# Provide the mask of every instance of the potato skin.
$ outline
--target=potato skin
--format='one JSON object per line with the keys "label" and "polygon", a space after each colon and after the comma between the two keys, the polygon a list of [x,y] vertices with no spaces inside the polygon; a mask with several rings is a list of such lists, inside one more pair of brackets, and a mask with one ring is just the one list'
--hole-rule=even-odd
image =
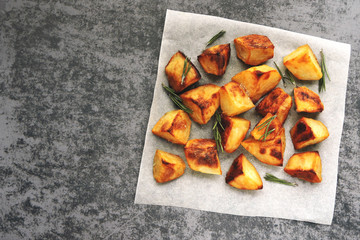
{"label": "potato skin", "polygon": [[325,140],[325,139],[329,137],[329,133],[328,130],[324,124],[320,121],[314,119],[303,117],[298,120],[290,131],[291,138],[295,149],[301,149],[310,145],[313,145]]}
{"label": "potato skin", "polygon": [[171,142],[176,144],[185,145],[190,135],[191,125],[191,121],[187,113],[182,110],[173,110],[164,114],[155,125],[152,130],[152,133]]}
{"label": "potato skin", "polygon": [[226,175],[225,182],[231,186],[232,186],[239,189],[246,190],[258,190],[263,188],[263,184],[261,178],[258,173],[256,169],[247,159],[244,154],[240,154],[233,162],[229,170]]}
{"label": "potato skin", "polygon": [[186,167],[185,162],[177,155],[176,155],[157,149],[154,157],[153,172],[153,176],[156,181],[156,182],[161,183],[169,182],[170,181],[178,178],[183,175]]}
{"label": "potato skin", "polygon": [[281,81],[281,76],[276,69],[273,68],[266,65],[262,65],[260,66],[252,67],[238,73],[232,77],[232,81],[239,83],[243,87],[250,98],[255,103],[263,96],[269,92],[276,87],[276,85]]}
{"label": "potato skin", "polygon": [[294,88],[294,96],[296,108],[297,113],[298,112],[303,112],[312,113],[321,112],[324,110],[324,106],[318,94],[317,94],[308,88],[304,86],[300,87],[298,87]]}
{"label": "potato skin", "polygon": [[322,180],[321,171],[322,173],[322,168],[321,159],[318,151],[308,151],[310,152],[297,153],[292,155],[284,169],[285,172],[292,176],[309,182],[316,183],[320,183]]}
{"label": "potato skin", "polygon": [[185,78],[183,84],[181,84],[181,80],[183,72],[184,64],[186,57],[181,51],[179,51],[173,55],[165,68],[165,71],[170,87],[174,89],[174,91],[178,93],[182,91],[191,85],[197,82],[201,79],[201,76],[199,72],[193,63],[190,61],[191,68]]}
{"label": "potato skin", "polygon": [[198,56],[198,60],[205,72],[211,74],[218,76],[222,76],[225,72],[230,58],[230,44],[223,44],[221,45],[217,45],[204,50],[202,54]]}
{"label": "potato skin", "polygon": [[317,80],[321,79],[323,75],[319,64],[316,57],[308,44],[299,47],[291,53],[283,58],[283,63],[286,67],[297,79],[302,80]]}
{"label": "potato skin", "polygon": [[283,124],[287,118],[289,112],[293,104],[293,101],[290,95],[286,93],[283,89],[279,88],[276,88],[268,94],[256,107],[255,110],[263,116],[264,116],[269,113],[276,115],[281,124]]}
{"label": "potato skin", "polygon": [[184,148],[186,159],[189,166],[192,170],[201,172],[203,173],[221,175],[222,173],[220,163],[218,156],[216,144],[214,140],[210,139],[192,139],[187,142]]}
{"label": "potato skin", "polygon": [[211,118],[214,115],[220,104],[220,95],[219,93],[220,87],[216,85],[212,84],[206,84],[190,90],[180,95],[181,99],[183,100],[183,104],[192,110],[193,112],[188,115],[192,118],[192,120],[200,124],[206,124]]}
{"label": "potato skin", "polygon": [[244,36],[234,39],[234,43],[237,53],[237,57],[245,63],[249,65],[258,65],[265,62],[270,59],[274,56],[274,46],[268,37],[263,35],[252,34],[250,35]]}
{"label": "potato skin", "polygon": [[231,153],[235,151],[240,145],[241,143],[245,138],[248,131],[250,127],[251,123],[250,121],[243,118],[237,117],[230,117],[223,114],[222,113],[221,119],[222,127],[223,125],[224,129],[223,131],[220,127],[222,143],[223,147],[226,152]]}

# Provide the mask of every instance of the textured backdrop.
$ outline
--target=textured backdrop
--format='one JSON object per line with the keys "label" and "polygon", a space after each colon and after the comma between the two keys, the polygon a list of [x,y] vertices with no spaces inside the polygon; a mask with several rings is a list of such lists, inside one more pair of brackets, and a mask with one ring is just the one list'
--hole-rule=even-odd
{"label": "textured backdrop", "polygon": [[[359,187],[360,105],[359,94],[360,44],[360,1],[310,1],[288,0],[274,2],[268,1],[218,1],[204,0],[199,3],[192,1],[118,1],[114,0],[104,1],[4,1],[0,0],[0,239],[204,239],[357,239],[360,233]],[[171,207],[137,205],[133,204],[148,117],[152,99],[166,8],[170,9],[212,15],[289,30],[351,44],[352,50],[346,104],[346,114],[340,152],[338,184],[333,224],[329,226],[287,220],[257,217],[243,217]]]}

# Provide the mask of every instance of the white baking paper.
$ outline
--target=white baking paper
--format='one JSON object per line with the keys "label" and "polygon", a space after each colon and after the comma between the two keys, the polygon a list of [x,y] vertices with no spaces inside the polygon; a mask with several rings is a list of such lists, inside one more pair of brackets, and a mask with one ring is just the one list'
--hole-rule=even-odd
{"label": "white baking paper", "polygon": [[[158,67],[158,71],[139,175],[135,199],[135,204],[148,204],[174,206],[230,214],[248,216],[259,216],[290,219],[331,225],[335,202],[338,168],[339,150],[344,118],[346,91],[350,54],[350,45],[320,38],[273,28],[216,17],[168,10],[166,16]],[[283,171],[283,167],[272,166],[263,164],[241,147],[232,154],[224,153],[219,154],[222,171],[222,175],[209,175],[193,171],[187,166],[184,175],[173,181],[163,184],[157,184],[152,175],[153,159],[156,149],[164,150],[182,157],[186,162],[183,147],[166,141],[152,134],[151,129],[162,115],[176,108],[162,88],[161,83],[168,84],[164,69],[172,55],[179,50],[189,57],[201,73],[202,77],[199,84],[211,83],[221,86],[229,82],[232,76],[247,68],[236,56],[233,39],[250,34],[258,34],[268,36],[275,46],[275,57],[265,63],[275,68],[274,61],[278,64],[281,70],[286,70],[282,63],[282,58],[300,46],[308,43],[319,60],[321,50],[325,53],[327,67],[331,80],[326,82],[326,92],[322,92],[320,96],[326,109],[321,113],[306,115],[321,121],[327,126],[330,134],[329,138],[318,144],[299,151],[295,151],[290,137],[289,131],[296,121],[303,115],[296,113],[293,106],[284,125],[286,132],[286,147],[284,161],[284,167],[292,154],[309,150],[318,150],[322,160],[322,175],[323,179],[321,183],[309,183],[290,176]],[[208,40],[222,29],[227,33],[212,45],[219,44],[231,43],[231,58],[225,74],[221,77],[210,76],[204,72],[197,60],[197,56],[203,51]],[[225,176],[234,159],[243,152],[256,168],[263,180],[263,189],[255,191],[240,190],[225,184]],[[212,138],[212,129],[213,119],[207,125],[200,125],[193,122],[191,132],[190,139],[199,138]],[[271,173],[280,178],[297,183],[298,187],[292,187],[266,181],[263,178],[266,173]],[[251,130],[262,117],[253,109],[239,116],[251,120]],[[298,85],[308,87],[318,93],[318,81],[297,81]],[[285,89],[282,82],[277,85],[292,95],[293,86],[289,83]]]}

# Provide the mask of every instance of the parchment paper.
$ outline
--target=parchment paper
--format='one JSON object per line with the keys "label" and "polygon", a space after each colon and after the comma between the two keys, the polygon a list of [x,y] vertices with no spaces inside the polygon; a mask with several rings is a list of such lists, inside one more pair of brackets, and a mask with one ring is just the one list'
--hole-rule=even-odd
{"label": "parchment paper", "polygon": [[[339,150],[344,118],[346,90],[350,55],[350,45],[278,29],[216,17],[168,10],[166,16],[158,67],[158,71],[139,175],[135,199],[135,204],[148,204],[174,206],[236,215],[273,217],[298,220],[330,225],[332,221],[335,202],[337,179]],[[162,88],[161,83],[168,84],[164,69],[172,55],[179,50],[189,56],[202,75],[199,85],[211,83],[221,86],[229,82],[235,74],[247,68],[236,56],[232,39],[249,34],[259,34],[268,36],[275,46],[275,57],[265,63],[274,68],[274,61],[278,64],[281,70],[286,70],[282,63],[282,58],[300,46],[308,43],[319,60],[322,48],[326,58],[326,62],[331,81],[326,81],[326,91],[319,94],[325,106],[324,112],[317,114],[299,114],[292,108],[284,125],[286,132],[286,147],[284,159],[284,167],[292,154],[298,152],[318,150],[322,160],[322,182],[315,184],[309,183],[290,176],[283,171],[283,167],[270,166],[262,163],[240,146],[233,154],[219,153],[222,171],[222,175],[212,175],[200,173],[192,170],[187,166],[185,173],[179,179],[163,184],[157,184],[152,175],[153,158],[157,148],[181,156],[186,163],[183,146],[170,143],[152,134],[151,129],[163,114],[176,108]],[[203,51],[208,40],[221,30],[225,30],[226,34],[212,45],[231,43],[231,58],[225,74],[221,77],[213,77],[204,72],[197,60],[197,56]],[[322,121],[327,127],[330,134],[329,138],[320,143],[299,151],[295,151],[289,133],[290,129],[301,116],[306,116]],[[255,191],[240,190],[225,184],[225,177],[233,160],[243,152],[256,168],[263,180],[263,189]],[[190,138],[212,138],[212,131],[213,119],[207,125],[200,125],[193,121]],[[280,178],[297,183],[298,187],[292,187],[266,181],[263,178],[266,173],[271,173]],[[262,117],[253,109],[239,116],[251,120],[251,130]],[[318,81],[297,81],[298,85],[308,87],[318,93]],[[285,89],[282,82],[277,85],[293,96],[293,85],[289,84]]]}

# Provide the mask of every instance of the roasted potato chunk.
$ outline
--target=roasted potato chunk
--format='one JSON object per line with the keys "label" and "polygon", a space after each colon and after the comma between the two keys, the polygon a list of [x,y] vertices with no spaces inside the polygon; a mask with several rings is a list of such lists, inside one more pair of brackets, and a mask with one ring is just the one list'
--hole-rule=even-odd
{"label": "roasted potato chunk", "polygon": [[283,63],[286,67],[297,79],[302,80],[317,80],[321,79],[323,75],[319,64],[316,57],[313,52],[309,45],[305,45],[301,46],[291,53],[283,58]]}
{"label": "roasted potato chunk", "polygon": [[180,51],[179,51],[173,55],[165,68],[165,72],[170,86],[176,91],[174,92],[180,92],[182,91],[189,86],[197,82],[201,79],[201,75],[197,69],[189,59],[188,65],[189,63],[191,67],[182,83],[182,78],[185,62],[186,56]]}
{"label": "roasted potato chunk", "polygon": [[222,114],[221,121],[223,128],[224,126],[224,131],[220,127],[221,132],[221,136],[222,142],[223,147],[226,152],[231,153],[235,151],[240,145],[243,140],[244,140],[247,133],[250,127],[251,123],[250,121],[243,118],[237,117],[229,117],[225,115]]}
{"label": "roasted potato chunk", "polygon": [[223,86],[222,86],[219,92],[220,94],[220,105],[222,110],[224,114],[230,116],[234,116],[247,111],[254,107],[256,107],[255,106],[244,90],[238,83],[234,82],[230,82]]}
{"label": "roasted potato chunk", "polygon": [[173,143],[178,144],[185,145],[189,137],[191,128],[191,121],[187,113],[182,110],[173,110],[164,114],[155,125],[152,130],[152,133]]}
{"label": "roasted potato chunk", "polygon": [[221,45],[217,45],[204,50],[202,54],[198,56],[198,60],[205,72],[211,74],[218,76],[222,76],[225,72],[230,58],[230,44],[223,44]]}
{"label": "roasted potato chunk", "polygon": [[303,180],[314,183],[320,183],[322,180],[321,171],[322,173],[322,168],[321,159],[319,154],[318,151],[311,151],[309,152],[297,153],[292,156],[289,160],[287,164],[284,169],[285,172],[294,177],[296,177]]}
{"label": "roasted potato chunk", "polygon": [[175,179],[178,178],[183,175],[186,167],[185,163],[182,158],[177,155],[172,154],[161,150],[157,150],[154,157],[153,170],[153,176],[155,180],[159,183],[164,183]]}
{"label": "roasted potato chunk", "polygon": [[220,163],[218,156],[216,144],[214,140],[210,139],[193,139],[188,141],[184,148],[186,159],[189,166],[192,170],[197,171],[208,174],[214,174],[221,175],[222,173]]}
{"label": "roasted potato chunk", "polygon": [[183,100],[183,104],[192,110],[193,112],[189,114],[192,119],[196,122],[200,124],[206,124],[214,114],[218,108],[220,104],[220,95],[219,93],[220,87],[216,85],[212,84],[206,84],[190,90],[180,95],[181,99]]}
{"label": "roasted potato chunk", "polygon": [[294,96],[296,108],[297,113],[298,112],[306,112],[310,113],[321,112],[324,110],[324,106],[318,94],[314,92],[308,88],[303,86],[304,87],[298,87],[294,88]]}
{"label": "roasted potato chunk", "polygon": [[242,60],[245,64],[252,65],[258,65],[265,62],[270,59],[274,56],[274,46],[268,37],[261,35],[254,34],[250,35],[244,36],[234,39],[234,43],[236,50],[238,58]]}
{"label": "roasted potato chunk", "polygon": [[272,140],[279,134],[282,129],[282,125],[276,116],[273,120],[269,119],[275,116],[270,113],[268,113],[264,118],[260,120],[260,121],[254,128],[250,133],[250,134],[253,138],[257,140],[261,140],[264,136],[267,127],[266,126],[269,120],[270,121],[271,121],[268,128],[270,132],[270,130],[274,129],[268,136],[267,134],[266,140]]}
{"label": "roasted potato chunk", "polygon": [[285,149],[286,144],[285,137],[285,130],[286,129],[282,128],[278,135],[274,139],[265,141],[261,140],[257,140],[251,137],[243,141],[241,144],[246,150],[254,156],[260,161],[266,164],[278,166],[282,166],[283,162],[283,157]]}
{"label": "roasted potato chunk", "polygon": [[266,65],[262,65],[260,66],[252,67],[241,72],[232,77],[232,81],[239,83],[246,91],[246,92],[255,104],[260,98],[273,89],[274,89],[281,79],[281,76],[276,69],[273,68]]}
{"label": "roasted potato chunk", "polygon": [[263,188],[263,184],[261,178],[258,173],[256,169],[247,159],[242,153],[241,155],[236,158],[233,162],[229,170],[226,175],[225,179],[226,183],[236,188],[246,190],[256,190],[261,189]]}
{"label": "roasted potato chunk", "polygon": [[305,147],[311,145],[318,143],[328,138],[329,134],[327,127],[320,121],[309,118],[303,117],[302,118],[298,120],[290,131],[290,133],[292,140],[295,149],[300,149]]}
{"label": "roasted potato chunk", "polygon": [[269,113],[276,115],[281,124],[283,124],[287,118],[289,112],[292,106],[293,102],[291,96],[284,91],[284,90],[280,88],[277,88],[272,91],[256,106],[255,110],[263,116],[267,115]]}

